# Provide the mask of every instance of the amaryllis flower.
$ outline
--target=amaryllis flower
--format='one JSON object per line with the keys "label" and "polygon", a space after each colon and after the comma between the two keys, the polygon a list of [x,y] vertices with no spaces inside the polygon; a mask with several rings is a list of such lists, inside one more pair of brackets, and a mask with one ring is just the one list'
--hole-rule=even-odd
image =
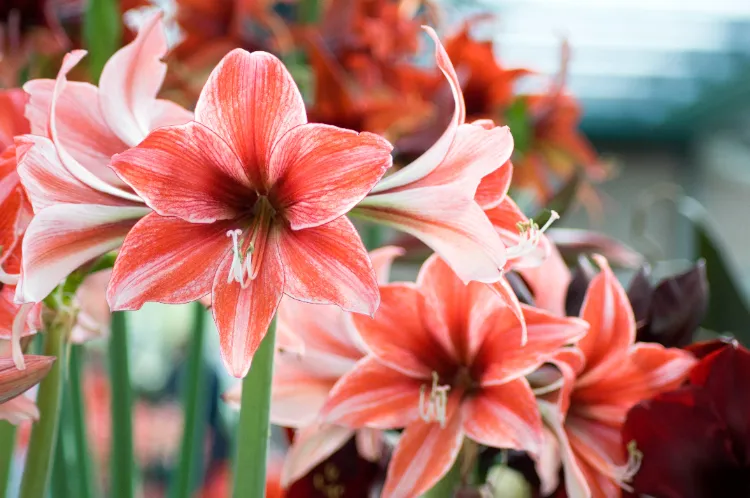
{"label": "amaryllis flower", "polygon": [[620,489],[632,475],[638,463],[635,453],[630,460],[622,445],[620,431],[628,410],[638,402],[679,386],[696,360],[690,353],[677,349],[669,349],[653,343],[635,343],[635,323],[632,310],[624,290],[603,257],[596,258],[601,271],[590,284],[580,316],[591,325],[588,334],[574,347],[560,352],[553,360],[563,375],[546,389],[539,402],[547,429],[545,433],[546,445],[539,468],[544,490],[550,492],[555,489],[559,467],[563,465],[568,496],[606,498],[620,496]]}
{"label": "amaryllis flower", "polygon": [[213,71],[197,103],[194,123],[155,130],[140,145],[114,157],[111,166],[155,210],[136,225],[126,239],[115,266],[107,297],[112,309],[138,309],[147,301],[178,303],[194,301],[212,292],[212,310],[219,331],[222,357],[230,373],[243,378],[283,295],[307,302],[336,304],[349,311],[372,314],[378,306],[379,298],[374,270],[356,231],[344,214],[363,198],[391,165],[391,144],[378,136],[307,122],[303,100],[288,71],[276,57],[263,52],[250,53],[240,49],[230,52]]}
{"label": "amaryllis flower", "polygon": [[632,482],[635,492],[657,498],[707,498],[715,496],[737,498],[750,496],[750,478],[747,471],[750,466],[750,427],[748,420],[750,400],[745,386],[750,375],[750,352],[736,343],[726,345],[702,359],[692,370],[688,385],[675,391],[664,393],[651,400],[642,402],[631,409],[623,429],[623,442],[633,442],[643,456],[641,465]]}
{"label": "amaryllis flower", "polygon": [[186,123],[191,113],[168,101],[155,99],[167,68],[160,60],[166,53],[166,43],[159,14],[155,15],[142,29],[134,41],[114,54],[104,67],[98,88],[88,83],[68,82],[65,75],[86,55],[84,51],[76,50],[66,55],[56,80],[32,80],[23,87],[31,95],[26,111],[33,134],[17,138],[19,173],[33,205],[35,215],[27,230],[23,245],[23,273],[16,297],[21,302],[40,302],[71,272],[84,263],[118,247],[135,222],[150,211],[139,197],[108,166],[111,156],[137,144],[153,129],[169,124]]}
{"label": "amaryllis flower", "polygon": [[580,319],[556,317],[541,310],[520,305],[504,281],[494,288],[475,282],[465,285],[444,261],[433,255],[422,267],[416,284],[398,283],[381,286],[381,307],[373,318],[353,316],[356,328],[372,355],[365,358],[336,384],[323,410],[323,420],[353,427],[368,427],[384,429],[405,428],[389,466],[383,497],[416,497],[434,485],[453,466],[465,437],[485,446],[525,450],[537,456],[542,444],[542,426],[533,393],[524,376],[534,370],[561,347],[584,336],[587,326]]}
{"label": "amaryllis flower", "polygon": [[[347,373],[367,352],[351,321],[351,315],[337,307],[308,304],[285,297],[279,306],[278,317],[278,350],[275,362],[272,393],[271,422],[277,425],[298,429],[285,459],[282,475],[282,486],[288,487],[337,451],[355,436],[360,455],[372,462],[380,457],[380,433],[370,429],[353,430],[349,428],[318,422],[318,415],[330,391],[341,376]],[[389,246],[372,251],[370,256],[380,284],[387,283],[392,260],[404,252],[401,248]],[[239,384],[225,394],[224,399],[234,406],[240,407],[241,385]]]}
{"label": "amaryllis flower", "polygon": [[[510,180],[509,159],[513,149],[513,140],[507,127],[494,127],[487,121],[471,124],[465,122],[465,107],[458,78],[446,52],[432,28],[424,27],[435,43],[437,64],[450,84],[455,103],[454,113],[450,124],[438,141],[425,153],[409,165],[382,180],[357,207],[356,213],[364,218],[389,225],[417,237],[441,256],[464,281],[494,282],[499,280],[507,260],[505,246],[482,209],[497,205],[504,199]],[[478,189],[484,177],[490,179],[488,199]]]}
{"label": "amaryllis flower", "polygon": [[16,424],[24,420],[38,418],[38,412],[33,402],[21,395],[26,391],[42,380],[50,370],[56,358],[52,357],[30,355],[25,357],[26,368],[22,370],[17,369],[12,358],[8,357],[0,357],[0,420],[6,420]]}

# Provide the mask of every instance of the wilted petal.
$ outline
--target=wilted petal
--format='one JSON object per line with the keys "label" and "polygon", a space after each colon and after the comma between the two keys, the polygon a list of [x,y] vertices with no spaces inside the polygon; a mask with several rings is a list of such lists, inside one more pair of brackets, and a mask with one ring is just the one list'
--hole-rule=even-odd
{"label": "wilted petal", "polygon": [[12,358],[4,357],[0,359],[0,403],[4,403],[18,396],[42,380],[48,373],[56,359],[55,357],[26,355],[24,358],[26,368],[23,371],[18,369]]}
{"label": "wilted petal", "polygon": [[139,309],[145,302],[182,303],[192,302],[211,292],[212,283],[220,262],[226,254],[231,254],[231,242],[225,234],[232,226],[227,222],[219,222],[212,224],[193,224],[177,218],[164,217],[152,212],[136,224],[129,233],[117,258],[107,293],[108,302],[113,310],[128,310]]}
{"label": "wilted petal", "polygon": [[202,91],[196,106],[195,119],[220,135],[239,157],[252,184],[270,186],[267,182],[269,163],[273,147],[283,135],[296,126],[306,123],[305,107],[300,93],[293,79],[281,61],[273,55],[263,52],[250,53],[241,49],[235,49],[225,56],[212,72]]}
{"label": "wilted petal", "polygon": [[376,276],[366,251],[353,224],[343,216],[318,227],[295,231],[285,226],[278,227],[279,252],[286,277],[285,294],[305,302],[324,304],[336,304],[345,310],[372,315],[378,307],[379,299]]}
{"label": "wilted petal", "polygon": [[282,486],[287,487],[292,483],[304,476],[338,450],[353,437],[355,431],[344,427],[327,424],[313,424],[296,432],[294,440],[286,455],[282,472]]}

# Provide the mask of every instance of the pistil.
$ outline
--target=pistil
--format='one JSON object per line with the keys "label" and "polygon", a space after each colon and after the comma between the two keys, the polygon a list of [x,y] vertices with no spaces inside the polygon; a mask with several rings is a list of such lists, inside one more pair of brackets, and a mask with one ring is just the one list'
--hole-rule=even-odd
{"label": "pistil", "polygon": [[552,210],[549,218],[541,229],[531,218],[526,222],[518,222],[517,227],[520,236],[520,240],[518,244],[507,249],[507,257],[509,260],[521,258],[529,254],[535,250],[541,240],[543,234],[552,224],[552,223],[560,218],[559,214],[556,211]]}
{"label": "pistil", "polygon": [[429,396],[426,396],[427,385],[422,385],[420,389],[419,412],[420,418],[426,422],[432,422],[437,421],[443,429],[446,423],[448,390],[452,387],[448,385],[439,385],[439,373],[432,371],[432,384]]}

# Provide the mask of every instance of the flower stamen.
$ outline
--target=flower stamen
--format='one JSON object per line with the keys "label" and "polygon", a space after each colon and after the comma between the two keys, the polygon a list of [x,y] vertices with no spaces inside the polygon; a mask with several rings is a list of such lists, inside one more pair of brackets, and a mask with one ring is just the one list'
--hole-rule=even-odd
{"label": "flower stamen", "polygon": [[420,418],[426,422],[432,422],[437,421],[441,428],[445,428],[447,412],[447,404],[448,392],[452,386],[448,385],[438,385],[439,377],[436,371],[432,371],[432,384],[429,396],[426,396],[426,385],[423,384],[420,388],[419,413]]}
{"label": "flower stamen", "polygon": [[239,238],[242,234],[242,229],[234,229],[226,232],[227,237],[231,237],[232,241],[232,247],[233,257],[231,266],[228,275],[227,283],[238,282],[244,290],[249,283],[245,280],[246,266],[243,261],[242,255],[240,251],[240,243]]}
{"label": "flower stamen", "polygon": [[549,218],[540,230],[538,225],[531,219],[525,222],[520,222],[516,224],[520,237],[518,244],[507,249],[507,255],[508,259],[517,259],[525,256],[534,251],[540,242],[543,234],[553,223],[561,217],[556,211],[552,210]]}
{"label": "flower stamen", "polygon": [[620,487],[625,490],[632,493],[634,489],[628,484],[634,478],[641,466],[643,458],[643,454],[637,447],[637,443],[634,439],[627,444],[628,460],[625,465],[617,468],[617,480]]}

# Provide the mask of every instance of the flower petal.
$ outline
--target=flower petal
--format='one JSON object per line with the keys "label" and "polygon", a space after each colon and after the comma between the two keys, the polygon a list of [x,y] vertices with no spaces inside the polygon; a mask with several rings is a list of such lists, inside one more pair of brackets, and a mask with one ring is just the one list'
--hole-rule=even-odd
{"label": "flower petal", "polygon": [[26,231],[23,243],[23,270],[16,296],[24,302],[40,302],[64,279],[81,265],[120,246],[126,235],[138,219],[149,213],[148,209],[144,207],[107,206],[84,204],[58,204],[46,208],[35,215]]}
{"label": "flower petal", "polygon": [[567,435],[572,449],[576,457],[579,467],[592,491],[592,496],[616,496],[620,491],[620,487],[614,478],[618,473],[620,468],[626,463],[624,447],[620,433],[621,427],[610,423],[602,423],[575,416],[568,415],[565,426]]}
{"label": "flower petal", "polygon": [[272,423],[286,427],[300,428],[314,422],[337,378],[327,378],[323,375],[316,375],[310,371],[315,367],[312,363],[300,365],[307,360],[306,355],[277,354],[274,370],[272,392],[271,419]]}
{"label": "flower petal", "polygon": [[418,420],[407,426],[401,436],[390,463],[382,496],[386,498],[407,498],[420,496],[434,486],[451,468],[458,456],[464,437],[461,427],[461,418],[460,411],[454,408],[446,421],[445,428],[434,422],[428,423]]}
{"label": "flower petal", "polygon": [[497,206],[506,198],[512,178],[513,170],[513,164],[508,160],[501,166],[491,173],[483,177],[477,189],[475,196],[475,201],[485,210],[493,208]]}
{"label": "flower petal", "polygon": [[536,306],[561,316],[566,316],[565,306],[568,290],[571,280],[571,274],[560,253],[551,241],[549,245],[550,251],[542,265],[516,269],[520,273],[534,297],[534,302]]}
{"label": "flower petal", "polygon": [[220,135],[231,147],[244,165],[246,173],[252,184],[270,186],[267,182],[269,162],[273,147],[283,135],[296,126],[306,123],[306,113],[302,97],[293,79],[281,61],[273,55],[263,52],[250,53],[241,49],[235,49],[225,56],[212,72],[201,93],[195,109],[195,119]]}
{"label": "flower petal", "polygon": [[406,251],[403,248],[394,246],[385,246],[374,250],[369,253],[373,268],[377,276],[378,282],[381,286],[389,282],[390,278],[391,267],[394,259],[404,255]]}
{"label": "flower petal", "polygon": [[286,487],[304,476],[338,450],[353,437],[354,431],[348,428],[327,424],[313,424],[296,432],[295,438],[286,455],[281,480],[282,486]]}
{"label": "flower petal", "polygon": [[[486,210],[485,213],[500,237],[504,245],[509,248],[519,245],[522,241],[521,235],[518,228],[518,223],[524,223],[530,221],[511,198],[506,196],[498,205],[491,209]],[[552,250],[552,245],[546,236],[542,235],[538,244],[528,251],[522,251],[520,255],[509,260],[507,266],[514,269],[537,268],[545,262]]]}
{"label": "flower petal", "polygon": [[279,305],[284,287],[284,277],[285,271],[278,254],[277,243],[272,236],[263,250],[263,259],[256,278],[248,282],[248,286],[244,290],[238,282],[227,281],[234,257],[231,251],[227,253],[220,265],[214,279],[212,294],[212,311],[219,332],[221,356],[227,371],[239,379],[245,377],[249,371],[253,357],[266,333]]}
{"label": "flower petal", "polygon": [[418,418],[420,390],[423,381],[413,379],[380,363],[373,357],[366,357],[359,362],[352,371],[341,378],[331,391],[320,416],[324,421],[354,428],[368,427],[382,429],[388,429],[404,427]]}
{"label": "flower petal", "polygon": [[5,420],[14,425],[19,425],[24,422],[38,420],[40,415],[35,402],[25,395],[22,395],[0,404],[0,420]]}
{"label": "flower petal", "polygon": [[163,216],[174,216],[196,223],[205,223],[237,217],[241,209],[252,206],[254,194],[252,185],[247,181],[238,158],[221,138],[200,123],[192,122],[184,125],[162,128],[153,132],[137,146],[113,157],[111,166],[155,211]]}
{"label": "flower petal", "polygon": [[28,100],[28,95],[19,87],[0,91],[0,150],[5,149],[13,145],[13,139],[15,136],[30,132],[30,126],[28,121],[24,116],[24,108]]}
{"label": "flower petal", "polygon": [[[155,113],[158,117],[162,110],[155,106],[157,94],[165,78],[167,67],[161,60],[167,52],[167,43],[161,13],[156,13],[143,24],[134,40],[113,54],[103,68],[99,82],[99,104],[103,117],[112,131],[127,145],[135,146],[153,129],[152,120]],[[186,111],[187,118],[179,124],[189,121],[190,117]]]}
{"label": "flower petal", "polygon": [[28,355],[24,357],[26,369],[22,370],[18,369],[12,358],[4,357],[0,359],[0,404],[8,401],[18,396],[39,382],[44,378],[51,368],[56,359],[56,357]]}
{"label": "flower petal", "polygon": [[146,302],[151,301],[175,304],[191,302],[211,292],[211,287],[215,273],[224,255],[231,252],[231,242],[225,234],[231,227],[226,221],[212,224],[193,224],[177,218],[162,217],[155,213],[151,213],[138,222],[132,229],[119,252],[107,292],[107,298],[112,310],[129,310],[138,309]]}
{"label": "flower petal", "polygon": [[282,210],[293,231],[318,226],[345,214],[367,195],[375,184],[392,165],[391,151],[393,146],[384,139],[372,133],[361,133],[321,124],[306,124],[292,129],[282,136],[272,151],[268,168],[268,185],[272,187],[272,195]]}
{"label": "flower petal", "polygon": [[506,262],[505,247],[481,208],[466,193],[466,188],[461,185],[453,184],[441,187],[428,187],[391,193],[368,196],[357,206],[357,214],[366,219],[387,225],[415,236],[439,254],[464,281],[494,282],[500,279]]}
{"label": "flower petal", "polygon": [[470,396],[463,404],[463,428],[467,436],[476,442],[490,447],[514,449],[528,452],[533,455],[538,455],[541,449],[543,439],[541,418],[537,409],[536,400],[526,378],[519,378],[504,384],[488,387],[482,387],[480,391]]}
{"label": "flower petal", "polygon": [[318,227],[295,231],[286,226],[278,226],[279,250],[286,277],[284,292],[291,297],[306,302],[324,304],[332,303],[348,311],[372,315],[378,307],[379,295],[376,276],[369,258],[356,230],[349,220],[344,216]]}

